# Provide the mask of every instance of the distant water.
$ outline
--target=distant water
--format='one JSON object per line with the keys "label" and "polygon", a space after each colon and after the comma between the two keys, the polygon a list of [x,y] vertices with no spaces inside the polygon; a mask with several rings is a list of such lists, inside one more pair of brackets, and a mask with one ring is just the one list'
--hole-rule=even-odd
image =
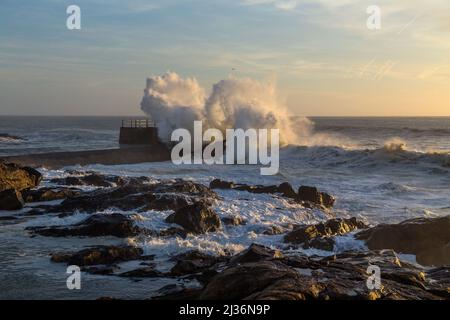
{"label": "distant water", "polygon": [[[103,173],[125,176],[149,176],[156,179],[183,178],[207,184],[215,178],[254,184],[273,184],[288,181],[295,187],[302,185],[313,185],[338,197],[332,214],[338,217],[356,216],[371,224],[399,222],[411,218],[450,215],[450,118],[313,118],[315,128],[312,136],[305,141],[308,146],[287,146],[281,151],[280,172],[274,176],[260,176],[258,166],[176,166],[168,162],[111,166],[97,165],[70,168],[80,170],[93,170]],[[145,298],[174,279],[149,279],[139,282],[113,277],[86,275],[82,292],[68,291],[65,286],[65,266],[49,262],[48,253],[60,250],[75,250],[87,245],[116,243],[117,239],[106,238],[88,239],[55,239],[41,237],[31,238],[22,230],[29,225],[71,224],[86,218],[87,214],[81,212],[63,219],[44,215],[17,225],[0,225],[0,298],[96,298],[100,296],[131,297]],[[166,268],[169,255],[193,249],[218,254],[239,252],[253,242],[283,248],[282,235],[269,236],[261,233],[264,228],[289,224],[312,223],[329,218],[317,210],[307,210],[282,198],[227,190],[218,191],[223,200],[216,205],[215,210],[219,215],[240,214],[250,223],[244,226],[225,228],[220,232],[196,236],[192,235],[183,240],[171,238],[138,237],[130,241],[144,248],[146,254],[155,254],[158,267]],[[36,152],[61,151],[117,147],[120,118],[70,117],[0,117],[0,133],[22,138],[0,138],[0,156]],[[151,229],[166,227],[164,220],[170,212],[148,212],[140,213],[136,223]],[[360,249],[364,245],[348,236],[338,237],[335,252]],[[67,176],[67,170],[41,170],[47,179],[43,185],[49,185],[48,178]],[[298,249],[309,254],[330,254],[321,251]],[[0,216],[12,214],[0,211]],[[121,212],[135,217],[133,212]],[[113,209],[103,213],[118,212]]]}

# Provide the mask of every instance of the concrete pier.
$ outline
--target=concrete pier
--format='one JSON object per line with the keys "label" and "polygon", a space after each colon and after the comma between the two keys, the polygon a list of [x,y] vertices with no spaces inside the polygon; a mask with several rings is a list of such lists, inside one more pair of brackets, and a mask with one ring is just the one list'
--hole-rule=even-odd
{"label": "concrete pier", "polygon": [[168,161],[171,159],[169,148],[164,144],[158,143],[153,145],[143,146],[133,146],[114,149],[96,150],[65,152],[60,152],[3,157],[3,161],[16,163],[24,166],[37,167],[43,167],[55,169],[67,166],[79,165],[100,164],[108,165],[127,164],[150,162]]}

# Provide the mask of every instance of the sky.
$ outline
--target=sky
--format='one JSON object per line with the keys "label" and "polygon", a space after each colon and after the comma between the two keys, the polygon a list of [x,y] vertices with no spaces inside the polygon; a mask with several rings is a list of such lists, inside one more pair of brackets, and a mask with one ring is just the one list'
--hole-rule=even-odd
{"label": "sky", "polygon": [[[227,77],[248,77],[277,83],[279,98],[293,115],[318,116],[450,116],[450,0],[223,0],[73,0],[69,1],[47,0],[0,0],[0,115],[140,115],[140,102],[147,77],[173,71],[184,77],[194,77],[206,88]],[[78,5],[81,9],[81,30],[68,30],[66,26],[68,5]],[[369,15],[366,11],[369,5],[377,5],[381,10],[381,29],[371,31],[366,24]]]}

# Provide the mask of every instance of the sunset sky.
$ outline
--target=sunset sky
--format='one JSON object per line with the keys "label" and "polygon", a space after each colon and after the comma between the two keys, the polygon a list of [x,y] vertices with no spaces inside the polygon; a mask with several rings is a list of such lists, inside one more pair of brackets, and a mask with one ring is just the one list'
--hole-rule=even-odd
{"label": "sunset sky", "polygon": [[[450,116],[450,0],[444,0],[297,0],[155,0],[82,0],[58,1],[0,0],[0,114],[35,115],[121,115],[140,114],[139,106],[146,77],[172,70],[184,77],[195,77],[206,88],[228,76],[249,77],[267,81],[276,80],[280,96],[293,115],[346,116]],[[66,7],[72,4],[80,6],[82,14],[82,30],[66,29]],[[381,9],[381,30],[368,30],[366,8],[377,4]]]}

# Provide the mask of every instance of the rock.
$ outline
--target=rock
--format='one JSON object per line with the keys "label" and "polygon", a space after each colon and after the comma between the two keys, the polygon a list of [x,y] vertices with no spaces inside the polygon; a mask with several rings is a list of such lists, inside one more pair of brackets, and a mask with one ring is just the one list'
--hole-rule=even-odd
{"label": "rock", "polygon": [[290,183],[286,182],[283,183],[278,186],[278,191],[284,195],[286,197],[295,199],[297,196],[297,195]]}
{"label": "rock", "polygon": [[197,251],[191,251],[174,256],[170,260],[176,261],[176,265],[170,270],[170,275],[175,276],[180,276],[202,272],[211,267],[223,259]]}
{"label": "rock", "polygon": [[315,238],[322,237],[327,237],[345,234],[359,228],[366,228],[367,226],[362,222],[353,217],[349,219],[330,219],[324,223],[322,222],[318,224],[314,225],[306,225],[300,226],[296,228],[292,231],[287,234],[284,238],[284,243],[305,243],[310,240]]}
{"label": "rock", "polygon": [[210,183],[209,187],[212,189],[232,189],[234,186],[233,182],[223,181],[219,179],[215,179]]}
{"label": "rock", "polygon": [[157,233],[158,236],[163,237],[178,236],[184,239],[187,237],[187,233],[184,229],[176,227],[172,227],[170,228],[161,230],[158,232]]}
{"label": "rock", "polygon": [[[239,264],[230,263],[236,258],[232,258],[227,268],[211,278],[196,297],[203,300],[234,300],[238,299],[253,300],[366,300],[381,299],[440,300],[448,297],[448,286],[450,278],[449,267],[444,270],[436,269],[426,270],[414,265],[399,261],[394,252],[389,250],[365,252],[348,252],[328,257],[285,256],[276,259],[271,256],[259,255],[257,261],[243,262]],[[366,284],[369,276],[366,268],[371,264],[376,264],[381,270],[381,285],[380,289],[369,290]],[[252,244],[253,248],[262,249]]]}
{"label": "rock", "polygon": [[250,247],[238,254],[232,257],[229,264],[239,264],[252,262],[256,262],[264,260],[273,259],[279,259],[283,257],[283,255],[280,251],[271,249],[267,247],[260,245],[256,244],[252,244]]}
{"label": "rock", "polygon": [[120,270],[120,267],[116,265],[99,265],[101,266],[97,266],[83,267],[81,270],[90,274],[97,275],[111,275]]}
{"label": "rock", "polygon": [[305,242],[303,246],[304,249],[314,248],[326,251],[333,251],[335,243],[335,240],[332,238],[324,237],[322,238],[314,238]]}
{"label": "rock", "polygon": [[42,175],[36,170],[32,168],[28,167],[23,167],[16,164],[6,163],[0,162],[0,191],[2,191],[10,189],[14,189],[18,191],[21,191],[25,189],[37,187],[42,179]]}
{"label": "rock", "polygon": [[42,188],[38,189],[26,190],[22,191],[22,195],[26,203],[27,202],[44,202],[49,201],[60,200],[65,199],[70,197],[74,197],[81,194],[81,191],[78,189],[63,188],[59,189],[53,188]]}
{"label": "rock", "polygon": [[360,232],[356,236],[357,239],[364,240],[369,248],[374,250],[383,249],[392,249],[399,253],[412,254],[416,255],[417,262],[423,265],[428,265],[441,266],[450,264],[450,216],[435,218],[421,218],[408,220],[398,224],[382,224]]}
{"label": "rock", "polygon": [[265,235],[277,235],[285,233],[288,231],[289,231],[289,229],[284,227],[278,226],[272,226],[266,229],[262,232]]}
{"label": "rock", "polygon": [[147,278],[160,277],[164,276],[164,274],[154,268],[154,266],[149,266],[147,267],[139,268],[137,269],[122,273],[118,276],[122,277],[141,278]]}
{"label": "rock", "polygon": [[111,214],[95,214],[80,222],[68,227],[62,227],[58,226],[52,227],[30,227],[26,229],[43,236],[59,237],[74,236],[87,236],[91,237],[108,236],[112,236],[124,238],[134,236],[140,233],[145,233],[145,231],[134,225],[134,221],[128,217],[118,213]]}
{"label": "rock", "polygon": [[17,191],[13,189],[8,189],[10,190],[6,190],[0,191],[0,210],[7,210],[9,211],[18,210],[22,209],[24,205],[24,201],[20,193],[20,192]]}
{"label": "rock", "polygon": [[238,226],[241,225],[246,225],[246,223],[245,219],[238,215],[231,215],[233,216],[222,217],[221,221],[226,225]]}
{"label": "rock", "polygon": [[183,227],[186,231],[191,233],[198,234],[209,232],[213,232],[217,231],[221,229],[221,222],[218,216],[211,207],[207,206],[204,202],[197,202],[197,203],[182,208],[178,210],[167,218],[165,222],[171,223],[175,223]]}
{"label": "rock", "polygon": [[149,185],[145,184],[128,184],[114,188],[100,189],[83,193],[81,195],[64,200],[60,205],[55,206],[48,211],[51,213],[58,213],[71,214],[77,210],[90,213],[98,211],[102,211],[111,208],[116,208],[122,210],[136,210],[140,211],[157,210],[176,210],[198,201],[203,201],[206,203],[211,203],[217,198],[217,194],[212,191],[208,188],[202,185],[186,181],[176,181],[174,182],[162,182]]}
{"label": "rock", "polygon": [[61,185],[74,186],[84,186],[107,187],[112,187],[115,183],[119,181],[120,177],[112,176],[107,176],[93,172],[86,175],[74,176],[70,176],[63,178],[56,178],[49,181],[52,183]]}
{"label": "rock", "polygon": [[98,265],[108,265],[120,262],[140,259],[144,251],[140,248],[132,246],[96,246],[73,253],[58,253],[52,254],[51,259],[54,262],[62,263],[63,262],[69,265],[87,266]]}
{"label": "rock", "polygon": [[158,290],[158,295],[152,297],[151,300],[167,300],[171,301],[178,300],[183,300],[188,301],[197,300],[199,295],[201,292],[201,288],[186,288],[182,286],[174,284],[170,284]]}
{"label": "rock", "polygon": [[330,208],[334,205],[335,201],[334,197],[326,193],[320,192],[319,191],[316,187],[302,186],[301,186],[298,191],[298,200],[310,202],[314,204],[321,205],[325,206],[326,208]]}

